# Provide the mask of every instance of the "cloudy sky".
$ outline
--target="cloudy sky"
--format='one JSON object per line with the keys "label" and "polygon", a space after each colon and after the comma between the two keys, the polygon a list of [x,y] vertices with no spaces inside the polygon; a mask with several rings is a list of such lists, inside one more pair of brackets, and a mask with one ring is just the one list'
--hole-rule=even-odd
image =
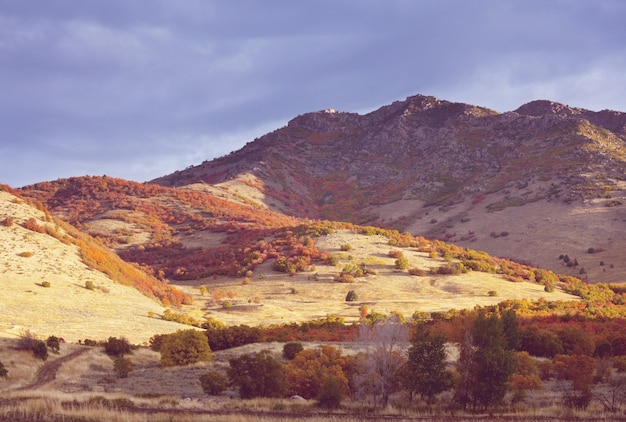
{"label": "cloudy sky", "polygon": [[504,113],[534,99],[548,99],[593,110],[612,109],[626,112],[626,1],[618,0],[265,0],[0,0],[0,182],[17,187],[45,180],[84,175],[108,175],[142,182],[228,153],[259,136],[280,127],[299,114],[327,108],[363,113],[418,93],[488,107]]}

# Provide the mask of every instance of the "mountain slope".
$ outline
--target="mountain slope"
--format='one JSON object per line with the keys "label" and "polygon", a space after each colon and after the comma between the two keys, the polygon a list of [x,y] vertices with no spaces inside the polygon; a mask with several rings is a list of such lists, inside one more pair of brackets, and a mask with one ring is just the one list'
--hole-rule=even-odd
{"label": "mountain slope", "polygon": [[[253,141],[240,150],[223,157],[152,181],[161,185],[194,187],[201,183],[210,184],[212,189],[252,200],[269,208],[294,216],[335,220],[390,227],[485,250],[495,255],[503,255],[592,280],[620,281],[626,270],[615,251],[623,250],[620,221],[626,219],[621,206],[625,201],[626,114],[612,111],[593,112],[548,101],[531,102],[512,112],[500,113],[485,108],[445,101],[418,95],[383,107],[365,115],[328,110],[297,116],[286,126]],[[564,266],[558,255],[577,256],[578,267]],[[604,250],[603,255],[586,253],[589,248]],[[593,224],[586,226],[589,215],[593,215]],[[516,236],[504,239],[503,232]]]}
{"label": "mountain slope", "polygon": [[[125,336],[131,341],[137,343],[145,342],[154,334],[175,331],[180,325],[158,319],[147,317],[149,312],[160,314],[164,309],[157,301],[142,294],[137,289],[114,282],[109,276],[88,266],[83,260],[85,240],[76,239],[75,230],[53,218],[45,209],[32,206],[29,202],[0,188],[0,255],[2,259],[0,270],[0,336],[18,336],[25,329],[41,336],[57,335],[74,342],[86,338],[105,339],[111,336]],[[93,290],[86,288],[88,282],[93,286]]]}

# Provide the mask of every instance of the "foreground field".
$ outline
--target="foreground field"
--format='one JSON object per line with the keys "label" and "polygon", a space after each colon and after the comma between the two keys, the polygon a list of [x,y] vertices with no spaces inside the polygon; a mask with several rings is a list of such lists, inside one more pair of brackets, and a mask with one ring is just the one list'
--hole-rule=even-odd
{"label": "foreground field", "polygon": [[[105,354],[101,347],[90,347],[62,344],[59,355],[53,355],[44,363],[25,352],[14,350],[14,340],[0,340],[0,355],[10,372],[7,379],[0,378],[1,401],[0,420],[23,421],[37,420],[90,421],[191,421],[208,419],[220,421],[269,421],[295,419],[314,421],[401,420],[468,421],[489,419],[506,421],[521,420],[537,421],[556,420],[621,420],[620,415],[606,412],[600,404],[594,402],[586,411],[578,411],[562,407],[560,385],[555,381],[546,381],[542,390],[529,393],[524,403],[492,409],[488,415],[468,413],[450,407],[451,392],[440,396],[437,405],[428,405],[417,399],[412,406],[398,405],[407,398],[398,396],[385,408],[373,407],[370,402],[346,399],[340,409],[330,411],[319,409],[314,400],[274,399],[239,399],[235,390],[230,389],[218,396],[209,396],[203,392],[197,377],[210,370],[224,370],[228,365],[228,360],[241,354],[267,350],[279,360],[283,343],[259,343],[214,353],[212,361],[183,367],[161,368],[159,364],[159,354],[146,348],[136,349],[130,357],[136,369],[126,378],[120,379],[115,376],[112,359]],[[359,345],[354,343],[334,344],[347,355],[360,351]],[[320,343],[304,343],[305,348],[316,348]],[[456,358],[453,348],[450,352],[451,364]]]}

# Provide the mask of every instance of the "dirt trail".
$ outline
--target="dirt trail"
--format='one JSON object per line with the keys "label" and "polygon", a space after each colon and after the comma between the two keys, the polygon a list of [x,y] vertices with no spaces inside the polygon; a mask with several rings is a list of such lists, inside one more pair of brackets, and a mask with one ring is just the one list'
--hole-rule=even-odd
{"label": "dirt trail", "polygon": [[90,350],[89,348],[81,348],[83,349],[76,350],[62,357],[46,363],[38,370],[35,379],[32,383],[21,387],[17,389],[18,391],[27,390],[34,390],[42,387],[55,379],[58,371],[63,364],[74,359]]}

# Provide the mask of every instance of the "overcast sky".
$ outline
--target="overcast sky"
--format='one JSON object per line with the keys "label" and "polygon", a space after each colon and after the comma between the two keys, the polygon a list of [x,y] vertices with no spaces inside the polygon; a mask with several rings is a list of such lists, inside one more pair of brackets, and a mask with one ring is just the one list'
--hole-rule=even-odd
{"label": "overcast sky", "polygon": [[0,0],[0,182],[17,187],[41,181],[80,175],[107,175],[143,182],[237,150],[251,140],[284,125],[299,114],[326,108],[363,113],[416,94],[488,107],[504,113],[534,99],[547,99],[593,110],[612,109],[626,112],[626,0],[301,0]]}

